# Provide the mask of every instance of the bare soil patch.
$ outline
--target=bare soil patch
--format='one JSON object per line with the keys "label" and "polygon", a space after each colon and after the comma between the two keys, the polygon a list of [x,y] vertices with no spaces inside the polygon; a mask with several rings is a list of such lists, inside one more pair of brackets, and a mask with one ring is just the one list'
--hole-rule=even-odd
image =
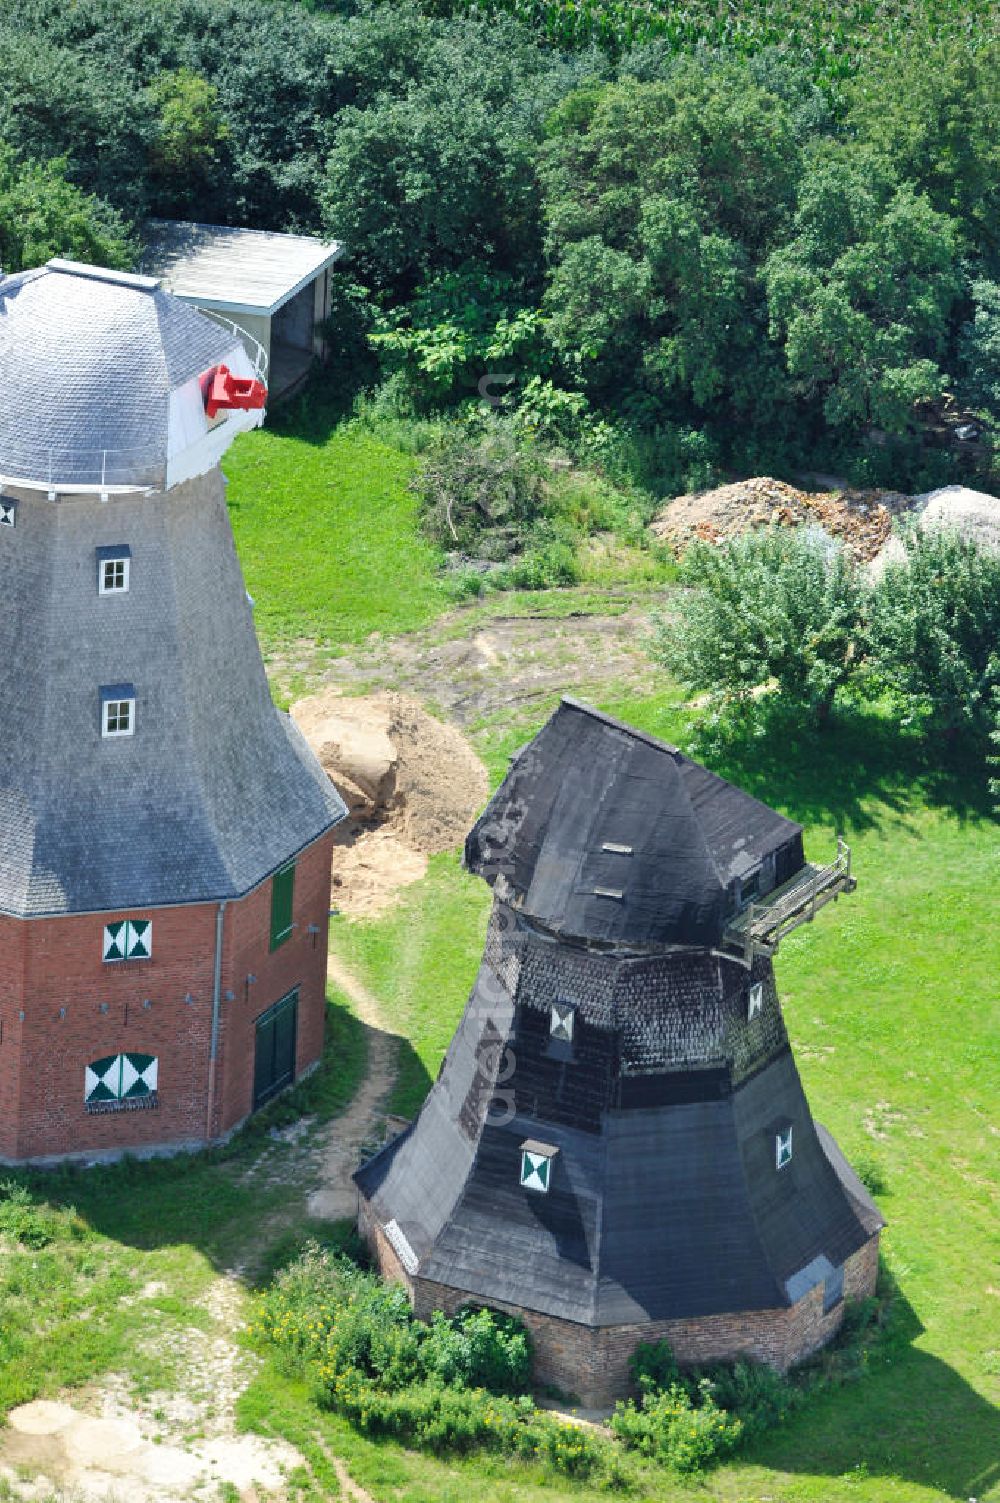
{"label": "bare soil patch", "polygon": [[332,870],[331,902],[351,917],[373,916],[389,905],[402,888],[425,875],[428,855],[457,846],[486,799],[488,785],[485,767],[457,728],[438,721],[413,699],[394,692],[349,699],[336,687],[295,703],[291,713],[347,804],[350,817],[338,828]]}

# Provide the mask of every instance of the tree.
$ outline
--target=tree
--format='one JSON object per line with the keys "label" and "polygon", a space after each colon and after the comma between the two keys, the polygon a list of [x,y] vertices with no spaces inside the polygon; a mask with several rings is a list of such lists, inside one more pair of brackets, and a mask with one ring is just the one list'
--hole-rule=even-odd
{"label": "tree", "polygon": [[161,73],[149,86],[148,95],[157,123],[150,149],[150,163],[158,209],[162,212],[181,212],[199,203],[231,136],[230,129],[219,113],[217,88],[190,68]]}
{"label": "tree", "polygon": [[800,187],[792,238],[772,253],[764,269],[772,335],[782,343],[789,372],[803,397],[820,399],[826,421],[836,429],[875,426],[895,434],[904,433],[918,403],[938,397],[943,389],[950,314],[961,290],[954,224],[908,184],[898,185],[871,157],[825,150],[813,156]]}
{"label": "tree", "polygon": [[397,91],[385,90],[364,106],[348,106],[335,117],[322,211],[328,232],[349,244],[361,278],[387,300],[405,301],[434,278],[478,264],[497,276],[537,276],[541,250],[540,207],[535,158],[546,110],[568,86],[565,69],[525,43],[524,34],[507,23],[485,26],[468,23],[445,30],[422,62],[420,75]]}
{"label": "tree", "polygon": [[744,65],[683,61],[662,81],[591,87],[569,96],[554,114],[542,168],[551,275],[546,300],[551,336],[567,367],[596,401],[656,422],[688,408],[764,413],[773,386],[755,266],[780,235],[793,201],[800,151],[788,110],[782,101],[755,83]]}
{"label": "tree", "polygon": [[962,327],[958,347],[962,397],[974,406],[985,408],[1000,420],[1000,284],[983,279],[973,281],[970,289],[973,305],[972,317]]}
{"label": "tree", "polygon": [[853,564],[842,548],[817,530],[768,528],[735,537],[718,546],[695,542],[682,565],[681,581],[686,587],[674,613],[659,622],[653,652],[687,687],[709,693],[720,705],[745,704],[772,690],[787,704],[823,723],[828,719],[837,691],[847,683],[857,666],[857,644],[861,627],[863,592]]}
{"label": "tree", "polygon": [[936,211],[953,218],[964,249],[984,257],[994,270],[1000,270],[1000,141],[994,124],[1000,115],[1000,42],[973,25],[966,36],[943,36],[930,43],[926,35],[917,35],[912,46],[871,61],[847,87],[848,127],[855,138],[868,144],[897,179],[918,185]]}
{"label": "tree", "polygon": [[867,639],[872,671],[901,704],[905,716],[953,740],[963,734],[982,744],[994,725],[995,692],[1000,685],[1000,558],[947,530],[921,531],[917,528],[903,535],[905,558],[888,564],[872,595]]}
{"label": "tree", "polygon": [[53,256],[58,256],[125,270],[134,264],[137,249],[122,216],[95,196],[84,193],[65,179],[66,162],[55,160],[45,163],[19,162],[9,147],[0,141],[0,266],[8,273],[43,264]]}

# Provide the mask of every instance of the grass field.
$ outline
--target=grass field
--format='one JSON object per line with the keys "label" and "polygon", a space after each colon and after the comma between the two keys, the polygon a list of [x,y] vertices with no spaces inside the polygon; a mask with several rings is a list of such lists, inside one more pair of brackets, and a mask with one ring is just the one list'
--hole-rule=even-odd
{"label": "grass field", "polygon": [[235,444],[225,461],[230,515],[247,586],[255,602],[255,620],[265,655],[305,636],[325,646],[354,644],[376,632],[388,634],[409,630],[428,621],[449,603],[437,573],[438,555],[417,529],[416,499],[406,488],[413,469],[413,458],[355,425],[337,423],[320,410],[311,423],[301,405],[294,432],[280,426],[245,436]]}
{"label": "grass field", "polygon": [[[1000,831],[978,808],[974,782],[927,768],[916,747],[876,714],[838,725],[826,741],[756,745],[721,768],[805,824],[808,850],[820,858],[831,849],[838,828],[853,842],[859,890],[784,943],[776,968],[788,1025],[813,1111],[832,1129],[847,1153],[884,1179],[885,1264],[899,1286],[894,1360],[856,1385],[824,1397],[741,1460],[710,1475],[698,1492],[707,1499],[801,1503],[1000,1498],[1000,1242],[997,1237],[1000,1071],[1000,939],[992,919],[1000,870]],[[378,923],[339,923],[333,935],[337,948],[388,1004],[413,1049],[394,1104],[410,1112],[434,1075],[475,973],[488,904],[486,887],[462,872],[457,857],[441,857],[401,907]],[[351,1439],[359,1476],[378,1498],[457,1500],[478,1482],[512,1501],[565,1495],[557,1485],[498,1479],[470,1463],[448,1468]],[[652,732],[682,741],[687,727],[666,696],[605,707]],[[509,746],[524,739],[521,730],[483,739],[494,780],[501,775]],[[665,1481],[650,1496],[664,1499],[691,1495]],[[294,1410],[301,1399],[289,1388],[284,1401]]]}

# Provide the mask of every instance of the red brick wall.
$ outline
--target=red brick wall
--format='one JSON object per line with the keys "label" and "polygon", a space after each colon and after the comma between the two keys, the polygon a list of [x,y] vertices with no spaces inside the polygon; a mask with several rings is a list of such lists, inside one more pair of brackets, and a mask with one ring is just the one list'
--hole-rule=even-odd
{"label": "red brick wall", "polygon": [[[228,1131],[251,1111],[255,1018],[296,985],[300,986],[297,1074],[318,1058],[322,1047],[331,835],[324,836],[300,856],[296,877],[292,936],[270,955],[270,881],[225,909],[222,991],[234,993],[234,1002],[222,1001],[220,1043],[211,1129],[208,1114],[209,1051],[217,904],[135,911],[132,916],[153,918],[152,956],[149,960],[108,964],[102,961],[103,924],[127,914],[83,915],[26,921],[0,917],[0,1156],[9,1160],[126,1151],[203,1142]],[[158,1104],[156,1109],[90,1114],[84,1108],[84,1068],[95,1059],[125,1051],[153,1054],[158,1058]],[[306,933],[310,923],[320,926],[316,939]],[[248,973],[259,979],[247,989]]]}
{"label": "red brick wall", "polygon": [[[296,1075],[319,1058],[322,1050],[326,984],[332,835],[328,835],[303,852],[297,862],[293,894],[293,934],[272,953],[270,949],[271,885],[270,880],[226,911],[223,992],[232,991],[233,1001],[223,1000],[219,1066],[221,1075],[213,1137],[229,1131],[251,1112],[256,1019],[295,987],[299,987]],[[320,930],[315,936],[308,933],[311,924]],[[249,974],[258,978],[252,983],[246,982]]]}
{"label": "red brick wall", "polygon": [[[784,1371],[805,1359],[832,1337],[844,1318],[843,1300],[824,1316],[822,1283],[789,1308],[592,1328],[497,1301],[489,1302],[496,1308],[521,1318],[531,1332],[534,1344],[534,1375],[537,1385],[550,1385],[576,1396],[587,1406],[607,1407],[630,1391],[628,1360],[640,1341],[668,1340],[681,1364],[693,1365],[748,1356]],[[384,1276],[407,1286],[416,1314],[426,1320],[435,1309],[450,1314],[470,1302],[469,1294],[416,1276],[410,1280],[364,1202],[358,1224]],[[878,1262],[877,1232],[845,1265],[844,1293],[851,1298],[874,1293]]]}

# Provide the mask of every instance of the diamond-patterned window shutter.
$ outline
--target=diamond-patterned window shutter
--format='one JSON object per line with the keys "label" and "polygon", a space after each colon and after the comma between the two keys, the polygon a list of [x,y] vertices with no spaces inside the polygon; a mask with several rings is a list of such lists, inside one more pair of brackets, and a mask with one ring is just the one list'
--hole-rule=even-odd
{"label": "diamond-patterned window shutter", "polygon": [[550,1035],[552,1039],[568,1044],[572,1043],[574,1025],[575,1009],[572,1004],[557,1001],[552,1005],[550,1015]]}
{"label": "diamond-patterned window shutter", "polygon": [[553,1162],[559,1150],[554,1146],[527,1140],[521,1147],[521,1161],[520,1184],[523,1188],[539,1193],[548,1193],[550,1187]]}
{"label": "diamond-patterned window shutter", "polygon": [[0,526],[11,528],[16,527],[16,519],[17,503],[14,498],[3,496],[0,499]]}
{"label": "diamond-patterned window shutter", "polygon": [[104,926],[103,953],[103,961],[108,962],[120,961],[128,959],[151,959],[152,927],[152,920],[122,920]]}
{"label": "diamond-patterned window shutter", "polygon": [[757,982],[749,988],[747,1018],[751,1020],[761,1013],[763,1004],[763,983]]}
{"label": "diamond-patterned window shutter", "polygon": [[127,955],[129,959],[143,959],[151,957],[152,924],[150,920],[133,920],[128,922]]}
{"label": "diamond-patterned window shutter", "polygon": [[85,1068],[84,1104],[93,1105],[145,1098],[156,1094],[158,1082],[158,1060],[156,1056],[128,1052],[102,1058],[93,1062]]}
{"label": "diamond-patterned window shutter", "polygon": [[126,938],[127,924],[124,920],[104,925],[103,952],[103,961],[116,961],[126,959]]}

